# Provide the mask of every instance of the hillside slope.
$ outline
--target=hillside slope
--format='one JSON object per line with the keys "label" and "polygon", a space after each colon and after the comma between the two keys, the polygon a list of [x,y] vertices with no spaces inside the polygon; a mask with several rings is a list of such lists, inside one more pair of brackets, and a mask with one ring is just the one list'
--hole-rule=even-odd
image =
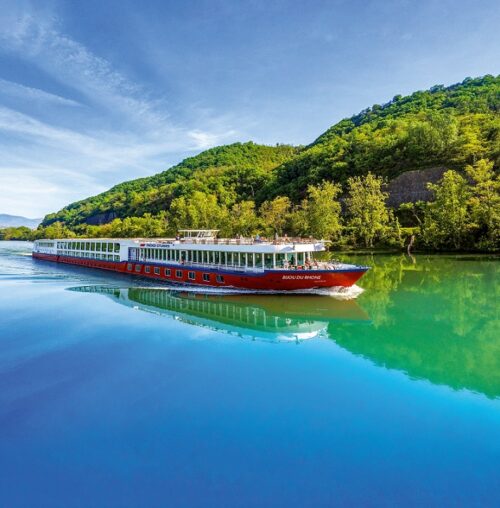
{"label": "hillside slope", "polygon": [[70,227],[82,224],[99,224],[107,222],[117,217],[139,216],[146,212],[155,213],[167,209],[174,198],[193,193],[197,190],[216,194],[221,203],[228,204],[243,199],[254,199],[256,194],[270,179],[271,171],[297,154],[298,149],[288,145],[266,146],[248,142],[216,147],[184,160],[170,169],[153,176],[124,182],[103,193],[69,205],[56,213],[47,215],[42,222],[43,226],[59,221]]}
{"label": "hillside slope", "polygon": [[[500,76],[486,76],[474,79],[468,78],[461,83],[448,87],[436,86],[427,91],[420,91],[406,97],[396,96],[387,104],[375,105],[348,119],[342,120],[322,134],[309,146],[298,149],[284,144],[273,147],[250,143],[236,144],[214,148],[187,159],[170,169],[151,177],[125,182],[99,195],[69,205],[57,213],[45,216],[43,226],[58,221],[72,228],[84,224],[98,224],[108,222],[116,217],[140,216],[147,212],[154,214],[164,210],[168,211],[173,199],[198,191],[215,196],[220,204],[229,206],[239,201],[250,200],[258,204],[267,199],[286,194],[296,203],[304,196],[308,185],[328,180],[345,184],[347,178],[372,172],[392,180],[406,172],[412,171],[418,176],[421,170],[432,169],[431,174],[439,174],[439,168],[462,168],[480,158],[487,158],[494,162],[496,171],[500,166]],[[420,187],[425,184],[425,170],[420,179]]]}
{"label": "hillside slope", "polygon": [[303,196],[307,185],[329,180],[345,183],[348,177],[365,174],[370,171],[391,180],[404,172],[436,167],[456,168],[460,169],[480,158],[487,158],[494,161],[496,169],[500,168],[500,77],[486,76],[478,79],[467,78],[461,83],[448,87],[436,86],[427,91],[420,91],[406,97],[397,96],[385,105],[375,105],[357,115],[336,124],[316,139],[314,143],[302,150],[298,156],[282,165],[276,172],[276,179],[267,189],[266,198],[283,193],[295,200]]}

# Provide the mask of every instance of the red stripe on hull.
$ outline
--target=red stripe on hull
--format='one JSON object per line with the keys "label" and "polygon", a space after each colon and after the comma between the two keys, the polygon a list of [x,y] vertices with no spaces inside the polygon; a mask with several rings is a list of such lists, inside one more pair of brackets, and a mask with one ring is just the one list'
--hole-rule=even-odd
{"label": "red stripe on hull", "polygon": [[[270,270],[260,273],[242,273],[213,269],[203,269],[186,266],[174,265],[159,265],[130,262],[116,262],[83,258],[77,258],[37,253],[33,253],[34,258],[50,261],[107,270],[155,279],[161,281],[212,287],[230,287],[259,290],[294,290],[341,286],[348,287],[356,283],[367,270],[363,268],[348,270],[331,270],[327,271],[319,270]],[[208,280],[204,280],[203,275],[208,276]]]}

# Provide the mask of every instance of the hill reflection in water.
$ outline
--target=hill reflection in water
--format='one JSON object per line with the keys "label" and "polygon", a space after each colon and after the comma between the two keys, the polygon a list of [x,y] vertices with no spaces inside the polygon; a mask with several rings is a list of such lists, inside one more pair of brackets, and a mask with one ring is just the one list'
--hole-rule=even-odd
{"label": "hill reflection in water", "polygon": [[167,315],[186,323],[246,338],[277,342],[288,341],[299,342],[317,337],[327,338],[354,355],[364,358],[381,368],[398,370],[409,377],[460,390],[465,389],[493,398],[500,397],[500,332],[498,275],[500,264],[492,258],[463,256],[420,256],[415,259],[399,256],[348,256],[346,260],[374,267],[365,276],[361,284],[365,290],[356,300],[341,301],[328,296],[308,295],[263,295],[241,294],[224,295],[204,294],[148,288],[111,288],[107,286],[84,286],[73,290],[105,294],[121,304],[147,311]]}
{"label": "hill reflection in water", "polygon": [[310,295],[263,295],[241,294],[220,295],[142,287],[116,288],[105,286],[83,286],[70,289],[74,291],[103,294],[124,305],[141,310],[171,317],[186,323],[246,338],[278,342],[289,341],[297,342],[321,336],[326,337],[330,321],[365,322],[369,321],[369,317],[354,300],[339,300],[322,296]]}
{"label": "hill reflection in water", "polygon": [[494,398],[500,397],[500,293],[498,284],[500,267],[498,258],[483,256],[418,256],[412,259],[405,256],[380,256],[349,256],[351,262],[365,263],[373,267],[363,280],[364,293],[357,300],[370,315],[372,323],[361,331],[340,324],[333,329],[336,343],[352,353],[370,360],[379,366],[404,372],[411,378],[427,380],[436,385],[445,385],[455,390],[465,389]]}

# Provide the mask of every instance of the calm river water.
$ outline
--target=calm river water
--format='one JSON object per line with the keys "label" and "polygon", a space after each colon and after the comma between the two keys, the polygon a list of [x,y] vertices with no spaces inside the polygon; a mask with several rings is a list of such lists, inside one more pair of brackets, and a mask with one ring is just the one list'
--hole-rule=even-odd
{"label": "calm river water", "polygon": [[280,295],[206,294],[158,289],[147,282],[101,272],[31,260],[29,244],[0,242],[0,507],[225,507],[500,506],[500,337],[498,260],[468,256],[386,256],[345,258],[374,266],[360,283],[364,290],[354,301],[314,295]]}

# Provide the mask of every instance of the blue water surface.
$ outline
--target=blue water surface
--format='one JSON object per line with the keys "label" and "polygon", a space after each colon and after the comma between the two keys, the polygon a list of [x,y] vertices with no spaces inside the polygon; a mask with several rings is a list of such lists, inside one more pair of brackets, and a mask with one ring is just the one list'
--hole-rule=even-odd
{"label": "blue water surface", "polygon": [[[431,259],[393,263],[387,259],[367,278],[365,292],[354,301],[330,301],[334,297],[309,295],[313,300],[292,300],[294,296],[199,295],[153,288],[148,282],[85,269],[31,260],[28,244],[0,242],[0,507],[286,507],[375,506],[500,506],[500,345],[498,324],[497,261],[447,260],[442,281],[436,280]],[[490,291],[488,303],[477,309],[436,288],[436,284],[453,285],[462,270],[468,291]],[[388,278],[399,284],[384,284]]]}

